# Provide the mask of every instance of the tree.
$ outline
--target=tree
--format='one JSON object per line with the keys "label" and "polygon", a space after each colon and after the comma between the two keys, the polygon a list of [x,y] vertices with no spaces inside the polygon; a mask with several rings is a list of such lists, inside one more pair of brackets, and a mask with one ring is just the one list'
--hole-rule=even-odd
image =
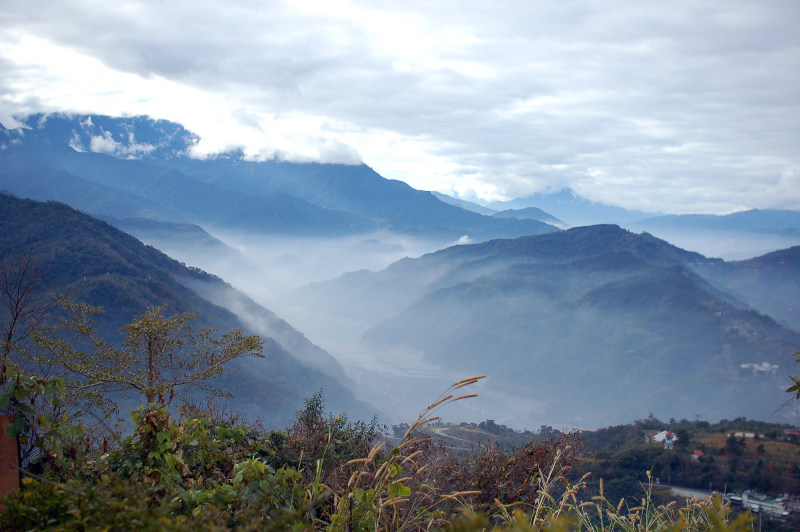
{"label": "tree", "polygon": [[[122,348],[116,348],[102,339],[92,325],[91,316],[102,310],[87,305],[67,302],[71,317],[61,321],[60,330],[69,337],[53,334],[37,336],[37,342],[55,363],[65,369],[73,380],[68,384],[74,389],[97,395],[117,391],[127,394],[142,394],[147,403],[167,407],[182,390],[198,388],[217,393],[217,389],[209,385],[207,381],[222,372],[224,365],[234,359],[245,356],[262,356],[263,342],[259,337],[245,335],[241,329],[235,329],[217,338],[213,328],[205,328],[197,333],[188,322],[197,316],[188,312],[164,318],[165,307],[151,307],[122,328],[125,337]],[[80,345],[87,345],[89,349],[81,350]]]}
{"label": "tree", "polygon": [[676,446],[677,450],[685,451],[689,449],[690,439],[689,431],[685,427],[681,427],[676,429],[675,433],[677,441]]}
{"label": "tree", "polygon": [[[32,330],[41,324],[46,315],[53,311],[60,303],[59,298],[43,294],[41,290],[44,278],[44,274],[38,262],[29,251],[12,254],[3,254],[0,258],[0,334],[2,342],[0,349],[0,385],[6,384],[6,371],[12,354],[25,352],[24,345]],[[20,359],[12,362],[21,363]]]}
{"label": "tree", "polygon": [[727,454],[738,456],[743,454],[746,445],[745,441],[745,437],[737,438],[734,433],[730,433],[726,440],[726,444],[724,449]]}

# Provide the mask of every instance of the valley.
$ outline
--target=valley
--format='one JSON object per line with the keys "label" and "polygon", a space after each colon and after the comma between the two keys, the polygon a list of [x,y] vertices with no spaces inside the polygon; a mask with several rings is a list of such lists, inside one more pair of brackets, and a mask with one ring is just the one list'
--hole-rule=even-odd
{"label": "valley", "polygon": [[785,532],[800,530],[800,71],[800,4],[789,2],[538,2],[194,1],[44,2],[10,0],[0,12],[0,530],[317,531],[584,532],[648,531]]}
{"label": "valley", "polygon": [[[628,227],[682,231],[687,238],[710,230],[746,254],[745,232],[765,246],[794,242],[800,231],[791,211],[747,212],[727,217],[657,217],[586,201],[570,190],[483,207],[436,196],[381,177],[366,166],[304,164],[244,160],[235,153],[206,160],[186,157],[196,137],[175,123],[102,117],[34,116],[24,138],[7,129],[0,186],[11,192],[41,200],[57,199],[100,218],[194,268],[215,275],[223,284],[183,274],[174,278],[203,299],[232,313],[247,329],[272,339],[304,364],[311,364],[346,387],[386,424],[412,421],[429,399],[454,380],[477,374],[489,375],[479,385],[480,400],[452,406],[447,419],[470,422],[493,419],[513,427],[596,428],[648,415],[711,419],[742,416],[785,422],[794,414],[778,410],[800,336],[795,305],[800,278],[797,247],[738,262],[702,254]],[[89,149],[98,134],[115,140],[118,153],[94,153]],[[292,404],[315,391],[305,387]]]}

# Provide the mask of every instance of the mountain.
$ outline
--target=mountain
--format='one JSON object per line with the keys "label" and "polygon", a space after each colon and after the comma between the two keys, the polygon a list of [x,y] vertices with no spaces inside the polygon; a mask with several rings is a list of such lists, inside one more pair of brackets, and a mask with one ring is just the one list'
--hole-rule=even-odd
{"label": "mountain", "polygon": [[700,214],[680,215],[671,215],[646,218],[630,224],[634,228],[645,230],[669,229],[717,231],[746,231],[758,233],[783,233],[789,235],[800,235],[800,211],[790,210],[766,210],[752,209],[725,215],[704,215]]}
{"label": "mountain", "polygon": [[[30,253],[46,275],[42,289],[70,294],[72,298],[106,309],[96,320],[98,329],[104,337],[117,342],[121,340],[120,327],[150,306],[167,305],[168,313],[194,312],[198,316],[196,326],[212,325],[222,330],[241,328],[267,337],[264,359],[235,360],[219,380],[236,394],[231,406],[236,411],[276,424],[290,419],[303,404],[303,400],[322,388],[332,408],[349,411],[353,416],[370,416],[370,408],[356,400],[347,387],[342,369],[329,354],[312,344],[300,333],[265,309],[261,308],[219,279],[197,269],[189,268],[106,223],[54,202],[43,203],[0,195],[0,254]],[[240,318],[223,305],[234,298],[246,306],[247,319]],[[207,298],[212,290],[224,294],[226,298]]]}
{"label": "mountain", "polygon": [[509,201],[488,203],[486,206],[499,211],[510,209],[522,209],[530,207],[535,207],[547,212],[571,226],[602,224],[612,223],[620,225],[638,220],[652,215],[652,213],[634,210],[628,210],[624,208],[592,201],[582,197],[569,188],[564,188],[557,192],[549,193],[538,193]]}
{"label": "mountain", "polygon": [[493,216],[500,218],[535,219],[562,228],[566,228],[566,225],[563,221],[536,207],[527,207],[522,209],[509,209],[494,213]]}
{"label": "mountain", "polygon": [[[503,399],[508,418],[524,423],[571,423],[586,427],[614,423],[654,413],[664,417],[709,419],[744,416],[767,419],[785,402],[786,377],[795,368],[790,354],[800,345],[800,335],[764,313],[757,312],[741,291],[728,291],[724,284],[705,275],[707,271],[737,266],[689,252],[647,234],[634,234],[610,224],[577,228],[557,233],[452,247],[417,258],[400,261],[379,272],[357,272],[295,293],[295,303],[330,309],[328,313],[362,323],[363,342],[376,352],[397,345],[422,356],[425,363],[473,374],[489,374],[483,394]],[[785,268],[796,276],[798,267],[783,259]],[[353,294],[353,304],[341,299],[344,293]],[[778,257],[767,262],[778,265]]]}
{"label": "mountain", "polygon": [[700,250],[706,255],[721,257],[731,260],[749,259],[779,249],[800,245],[800,211],[784,210],[762,210],[755,209],[724,215],[708,215],[700,214],[651,217],[627,223],[625,227],[635,231],[647,231],[659,237],[686,248]]}
{"label": "mountain", "polygon": [[260,194],[280,192],[297,196],[313,204],[356,214],[374,221],[383,229],[423,237],[450,240],[466,235],[475,240],[482,240],[504,236],[517,236],[555,231],[554,227],[535,220],[498,220],[441,202],[430,192],[416,190],[401,181],[385,179],[366,165],[316,164],[297,164],[272,160],[264,161],[247,161],[240,158],[220,157],[203,161],[185,158],[169,160],[165,163],[201,180],[234,190]]}
{"label": "mountain", "polygon": [[[76,151],[74,145],[61,144],[51,139],[49,128],[15,136],[13,132],[5,131],[6,136],[21,142],[10,141],[0,155],[4,163],[0,175],[4,188],[18,194],[27,193],[43,200],[50,188],[49,176],[56,175],[62,186],[62,200],[84,206],[92,190],[86,187],[86,181],[116,192],[94,196],[92,214],[119,216],[118,204],[125,198],[136,197],[135,206],[160,213],[157,219],[173,221],[189,221],[202,225],[256,233],[310,234],[334,236],[375,230],[375,225],[362,217],[313,205],[297,197],[280,193],[258,196],[233,191],[196,180],[173,169],[137,159],[122,159],[103,153]],[[123,217],[150,217],[144,212],[130,212],[125,208]],[[58,123],[60,119],[47,119],[46,124]],[[107,197],[112,201],[101,201]]]}
{"label": "mountain", "polygon": [[[1,187],[14,193],[46,200],[54,179],[45,179],[56,174],[63,185],[58,199],[86,209],[88,182],[108,188],[97,193],[90,213],[123,217],[147,217],[145,210],[161,213],[158,219],[261,234],[332,236],[364,233],[382,229],[410,235],[451,241],[466,235],[474,240],[542,233],[558,229],[536,220],[496,219],[443,203],[428,192],[416,190],[402,182],[383,178],[366,165],[300,164],[272,160],[248,161],[239,153],[230,153],[207,159],[190,157],[197,137],[176,124],[144,118],[115,118],[96,116],[35,115],[27,118],[29,129],[0,130]],[[137,197],[126,210],[118,210],[120,202]],[[72,184],[81,191],[70,195]]]}
{"label": "mountain", "polygon": [[98,216],[98,218],[131,235],[169,254],[168,248],[176,243],[180,243],[181,247],[187,251],[214,254],[235,255],[236,251],[195,224],[160,221],[147,218],[118,218],[111,216]]}
{"label": "mountain", "polygon": [[773,317],[782,324],[800,332],[800,309],[797,304],[800,300],[800,245],[791,248],[774,252],[748,260],[710,263],[695,266],[694,270],[722,290],[735,295],[753,309]]}
{"label": "mountain", "polygon": [[441,193],[434,191],[430,191],[436,198],[445,203],[459,207],[466,210],[486,215],[492,215],[497,212],[496,210],[480,205],[476,203],[460,199]]}

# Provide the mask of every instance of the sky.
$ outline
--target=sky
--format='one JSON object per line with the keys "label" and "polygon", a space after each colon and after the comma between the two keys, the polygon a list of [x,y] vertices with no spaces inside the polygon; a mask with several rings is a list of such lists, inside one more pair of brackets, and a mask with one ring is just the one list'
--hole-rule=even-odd
{"label": "sky", "polygon": [[248,1],[4,0],[0,8],[0,121],[13,127],[15,118],[34,112],[96,113],[118,116],[143,114],[179,122],[202,137],[197,156],[242,147],[249,158],[367,164],[386,177],[471,200],[502,200],[569,187],[589,199],[630,208],[669,213],[726,213],[747,208],[800,208],[800,3],[793,1],[526,1]]}

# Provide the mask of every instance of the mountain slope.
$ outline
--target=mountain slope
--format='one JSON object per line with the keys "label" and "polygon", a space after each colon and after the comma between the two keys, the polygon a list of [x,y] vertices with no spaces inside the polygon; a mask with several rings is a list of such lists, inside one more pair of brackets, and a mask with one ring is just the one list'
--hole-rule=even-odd
{"label": "mountain slope", "polygon": [[430,193],[417,190],[400,181],[385,179],[365,165],[301,164],[276,161],[248,161],[235,152],[208,159],[199,159],[189,156],[197,138],[178,125],[142,118],[114,118],[95,116],[34,115],[27,119],[32,128],[21,132],[0,131],[6,138],[0,158],[23,151],[23,155],[46,163],[52,170],[60,170],[167,206],[194,223],[260,232],[327,235],[354,234],[380,228],[407,234],[451,241],[466,235],[475,240],[550,232],[557,229],[538,220],[496,219],[443,203]]}
{"label": "mountain slope", "polygon": [[572,226],[603,224],[626,224],[652,215],[652,213],[634,210],[628,210],[624,208],[592,201],[582,197],[569,188],[565,188],[557,192],[549,193],[538,193],[525,197],[502,202],[493,202],[486,206],[499,211],[510,209],[523,209],[529,207],[536,207],[554,216]]}
{"label": "mountain slope", "polygon": [[636,231],[644,230],[688,249],[697,249],[709,256],[716,256],[731,260],[747,259],[776,250],[800,245],[800,210],[761,210],[755,209],[725,215],[705,215],[701,214],[664,216],[647,218],[627,223],[626,227]]}
{"label": "mountain slope", "polygon": [[562,228],[566,228],[566,224],[561,220],[536,207],[527,207],[522,209],[509,209],[494,213],[493,216],[499,218],[535,219]]}
{"label": "mountain slope", "polygon": [[385,179],[366,165],[298,164],[274,161],[247,161],[226,156],[212,160],[172,159],[165,162],[192,176],[235,190],[264,194],[282,192],[300,197],[314,204],[355,213],[376,221],[381,227],[409,234],[452,239],[467,234],[472,238],[480,240],[502,236],[517,236],[555,231],[555,228],[537,220],[497,220],[439,201],[432,193],[416,190],[401,181]]}
{"label": "mountain slope", "polygon": [[735,295],[754,309],[773,317],[783,324],[790,327],[796,331],[800,332],[800,266],[800,245],[791,248],[774,252],[748,260],[727,262],[714,264],[696,265],[695,270],[721,289]]}
{"label": "mountain slope", "polygon": [[[190,221],[202,225],[259,233],[308,234],[331,236],[371,231],[376,227],[372,222],[354,214],[316,206],[297,197],[277,192],[263,196],[236,192],[199,181],[170,168],[135,159],[122,159],[105,153],[83,152],[50,136],[50,129],[32,129],[23,134],[15,131],[0,130],[7,139],[0,154],[3,163],[0,178],[3,188],[17,194],[29,194],[44,200],[51,185],[42,179],[57,173],[64,189],[59,199],[74,205],[86,207],[87,195],[93,191],[87,189],[86,181],[123,194],[102,193],[101,198],[109,197],[109,201],[97,201],[89,212],[95,214],[130,217],[146,217],[145,209],[162,213],[156,218],[174,221]],[[66,119],[52,118],[45,122],[48,128],[58,126],[57,131],[66,126],[62,122]],[[132,199],[132,204],[137,207],[133,214],[129,209],[117,210],[124,199]]]}
{"label": "mountain slope", "polygon": [[[768,419],[783,402],[786,375],[794,369],[791,354],[800,344],[800,335],[749,308],[742,297],[699,275],[704,269],[727,268],[727,263],[683,250],[646,234],[637,235],[613,226],[589,226],[558,233],[453,247],[415,259],[401,261],[382,271],[353,273],[334,282],[318,284],[297,295],[298,299],[365,324],[364,340],[375,352],[391,345],[422,353],[425,362],[471,374],[489,374],[486,388],[507,398],[509,418],[597,426],[655,413],[660,416],[713,418],[745,416]],[[349,306],[340,299],[347,290],[356,295],[359,303]]]}
{"label": "mountain slope", "polygon": [[723,231],[745,231],[761,233],[771,233],[800,234],[800,211],[786,210],[765,210],[753,209],[746,211],[738,212],[726,215],[704,215],[700,214],[682,215],[674,215],[646,218],[630,224],[633,227],[647,230],[658,229],[704,230]]}
{"label": "mountain slope", "polygon": [[[68,293],[77,300],[104,307],[106,312],[97,319],[98,328],[105,337],[120,341],[119,328],[149,306],[166,304],[169,313],[192,312],[198,314],[197,325],[212,325],[221,329],[242,328],[260,333],[277,327],[257,321],[248,325],[227,309],[213,304],[190,288],[191,283],[233,292],[231,288],[217,278],[183,265],[107,224],[58,203],[42,203],[0,195],[0,253],[30,252],[46,273],[45,289]],[[279,328],[284,341],[288,338],[293,340],[285,345],[280,340],[267,340],[265,352],[268,358],[238,360],[221,378],[223,383],[235,383],[233,408],[249,415],[263,417],[267,422],[278,424],[290,419],[306,398],[323,387],[332,407],[346,409],[354,415],[369,415],[368,407],[358,402],[343,384],[323,371],[342,374],[330,355],[317,348],[313,353],[302,343],[301,335],[282,322]],[[307,350],[301,354],[307,364],[303,364],[287,350],[299,346]]]}

